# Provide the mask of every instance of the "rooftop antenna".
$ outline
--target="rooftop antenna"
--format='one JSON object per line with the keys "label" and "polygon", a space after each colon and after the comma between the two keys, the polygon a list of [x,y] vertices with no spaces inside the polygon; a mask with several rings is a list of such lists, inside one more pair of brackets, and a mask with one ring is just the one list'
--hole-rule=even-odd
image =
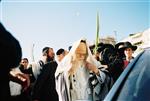
{"label": "rooftop antenna", "polygon": [[116,42],[118,41],[117,38],[117,31],[115,29],[114,33]]}
{"label": "rooftop antenna", "polygon": [[32,44],[32,49],[31,47],[32,51],[31,49],[31,56],[32,54],[31,59],[33,63],[35,61],[34,56],[34,48],[35,44]]}

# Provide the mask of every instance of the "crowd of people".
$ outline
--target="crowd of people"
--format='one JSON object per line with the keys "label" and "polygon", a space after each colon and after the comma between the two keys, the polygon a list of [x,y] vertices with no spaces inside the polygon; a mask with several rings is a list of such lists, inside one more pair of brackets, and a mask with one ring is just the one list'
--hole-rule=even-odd
{"label": "crowd of people", "polygon": [[68,50],[62,48],[58,49],[56,53],[54,51],[52,47],[44,47],[42,50],[42,57],[39,61],[32,63],[29,62],[27,57],[22,57],[22,51],[18,40],[11,35],[4,27],[1,23],[0,25],[0,44],[1,48],[0,53],[1,60],[0,67],[0,81],[1,79],[0,88],[0,100],[3,101],[77,101],[81,100],[90,101],[102,101],[105,97],[113,85],[127,66],[134,58],[132,54],[138,47],[133,45],[129,42],[120,42],[115,45],[103,43],[99,43],[95,49],[95,45],[88,45],[88,40],[82,38],[71,45]]}

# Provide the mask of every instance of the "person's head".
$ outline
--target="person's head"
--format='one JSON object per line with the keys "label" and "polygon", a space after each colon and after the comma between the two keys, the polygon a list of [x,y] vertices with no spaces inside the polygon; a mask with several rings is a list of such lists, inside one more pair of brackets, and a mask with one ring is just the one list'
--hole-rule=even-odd
{"label": "person's head", "polygon": [[98,45],[97,52],[99,52],[99,53],[103,50],[104,50],[105,47],[103,46],[106,44],[102,43],[99,43]]}
{"label": "person's head", "polygon": [[52,59],[53,61],[55,57],[55,54],[53,48],[49,48],[48,55],[48,57]]}
{"label": "person's head", "polygon": [[54,60],[55,54],[53,50],[53,48],[48,47],[44,47],[42,51],[44,57],[45,55],[47,57],[47,61],[51,61]]}
{"label": "person's head", "polygon": [[68,49],[68,51],[70,51],[72,47],[73,46],[69,46]]}
{"label": "person's head", "polygon": [[95,44],[91,45],[90,44],[89,48],[93,56],[94,52]]}
{"label": "person's head", "polygon": [[25,66],[23,67],[26,68],[27,68],[29,63],[28,59],[27,58],[23,58],[21,61],[21,65]]}
{"label": "person's head", "polygon": [[124,53],[126,57],[132,57],[133,52],[137,49],[137,46],[132,45],[130,42],[124,42],[124,48],[123,46],[124,50]]}
{"label": "person's head", "polygon": [[42,50],[43,56],[47,56],[49,51],[49,48],[51,47],[44,47]]}
{"label": "person's head", "polygon": [[81,61],[85,61],[87,57],[88,52],[87,54],[87,49],[86,42],[83,40],[81,40],[81,41],[75,52],[76,58],[76,60]]}
{"label": "person's head", "polygon": [[115,49],[119,52],[123,52],[124,44],[124,42],[120,42],[115,45]]}
{"label": "person's head", "polygon": [[[102,43],[98,43],[98,45],[95,53],[93,54],[96,60],[99,61],[100,61],[100,60],[99,56],[101,52],[104,48],[104,44]],[[94,46],[94,48],[95,48],[95,47]]]}
{"label": "person's head", "polygon": [[56,51],[57,58],[59,62],[68,54],[68,50],[67,52],[65,49],[59,48],[61,49],[58,49],[57,53]]}
{"label": "person's head", "polygon": [[125,57],[124,50],[123,46],[124,48],[124,42],[120,42],[116,44],[115,47],[116,50],[118,55],[122,57],[123,59]]}
{"label": "person's head", "polygon": [[[73,45],[72,50],[70,51],[72,55],[71,59],[71,63],[72,63],[71,67],[69,71],[69,74],[71,74],[75,73],[78,69],[78,68],[86,66],[85,65],[85,63],[87,59],[88,55],[88,51],[87,47],[86,42],[85,40],[80,40],[80,42]],[[70,52],[68,55],[69,57]]]}
{"label": "person's head", "polygon": [[111,44],[103,44],[103,48],[100,52],[100,55],[99,56],[101,64],[106,65],[108,65],[111,61],[112,56],[113,57],[115,53],[115,49],[113,45]]}
{"label": "person's head", "polygon": [[1,22],[0,25],[0,49],[1,47],[0,51],[0,55],[1,59],[0,67],[3,68],[7,69],[17,67],[20,63],[22,56],[22,51],[19,41],[6,29],[5,28]]}
{"label": "person's head", "polygon": [[126,48],[124,51],[125,57],[132,57],[133,51],[131,48]]}

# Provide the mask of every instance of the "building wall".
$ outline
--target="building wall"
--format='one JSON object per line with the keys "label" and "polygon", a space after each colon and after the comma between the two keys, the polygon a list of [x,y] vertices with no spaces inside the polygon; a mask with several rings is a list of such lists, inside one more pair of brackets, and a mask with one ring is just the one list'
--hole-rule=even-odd
{"label": "building wall", "polygon": [[137,46],[138,48],[135,52],[134,54],[136,55],[140,52],[145,48],[150,47],[150,28],[142,32],[136,33],[130,35],[126,38],[121,41],[122,42],[128,41],[132,43],[132,44]]}
{"label": "building wall", "polygon": [[99,41],[100,42],[110,44],[115,45],[116,43],[116,41],[114,37],[112,37],[108,36],[104,38],[100,38]]}

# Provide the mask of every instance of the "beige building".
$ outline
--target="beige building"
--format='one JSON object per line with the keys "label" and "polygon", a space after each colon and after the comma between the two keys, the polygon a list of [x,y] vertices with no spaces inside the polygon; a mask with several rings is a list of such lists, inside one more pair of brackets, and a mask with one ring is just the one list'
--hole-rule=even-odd
{"label": "beige building", "polygon": [[150,28],[142,32],[138,33],[130,34],[129,37],[126,38],[121,41],[122,42],[128,41],[132,43],[132,44],[137,46],[141,48],[145,48],[150,46]]}
{"label": "beige building", "polygon": [[[116,43],[116,39],[114,37],[109,36],[105,37],[99,38],[99,42],[110,44],[115,45]],[[91,45],[95,44],[95,40],[94,42],[89,45]]]}
{"label": "beige building", "polygon": [[100,42],[106,43],[114,45],[116,44],[116,41],[114,37],[112,37],[108,36],[104,38],[100,38],[99,41]]}

